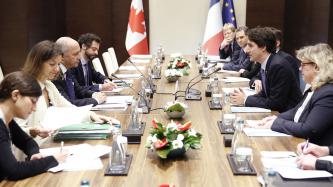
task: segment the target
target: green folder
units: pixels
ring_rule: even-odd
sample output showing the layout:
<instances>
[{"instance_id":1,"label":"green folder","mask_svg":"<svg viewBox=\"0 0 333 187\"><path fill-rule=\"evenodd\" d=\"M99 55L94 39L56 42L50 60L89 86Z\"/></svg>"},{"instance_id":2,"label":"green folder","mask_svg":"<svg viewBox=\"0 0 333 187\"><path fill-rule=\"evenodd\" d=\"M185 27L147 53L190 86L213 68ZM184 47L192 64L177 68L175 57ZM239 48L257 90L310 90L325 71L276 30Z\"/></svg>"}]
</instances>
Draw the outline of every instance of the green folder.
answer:
<instances>
[{"instance_id":1,"label":"green folder","mask_svg":"<svg viewBox=\"0 0 333 187\"><path fill-rule=\"evenodd\" d=\"M105 130L109 130L110 128L110 124L103 124L87 123L84 123L80 124L76 124L65 126L61 128L58 130L59 132L70 131L88 131Z\"/></svg>"}]
</instances>

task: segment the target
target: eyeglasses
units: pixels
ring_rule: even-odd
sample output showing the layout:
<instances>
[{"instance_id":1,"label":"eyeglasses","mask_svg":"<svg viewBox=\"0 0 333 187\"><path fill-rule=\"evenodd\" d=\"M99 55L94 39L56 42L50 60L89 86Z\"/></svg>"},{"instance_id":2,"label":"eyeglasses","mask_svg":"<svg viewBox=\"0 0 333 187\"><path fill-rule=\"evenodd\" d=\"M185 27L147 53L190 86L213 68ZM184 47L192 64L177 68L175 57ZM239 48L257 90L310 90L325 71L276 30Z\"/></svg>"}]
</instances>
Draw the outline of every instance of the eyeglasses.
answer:
<instances>
[{"instance_id":1,"label":"eyeglasses","mask_svg":"<svg viewBox=\"0 0 333 187\"><path fill-rule=\"evenodd\" d=\"M299 66L303 67L307 65L317 65L313 62L301 62L301 65Z\"/></svg>"}]
</instances>

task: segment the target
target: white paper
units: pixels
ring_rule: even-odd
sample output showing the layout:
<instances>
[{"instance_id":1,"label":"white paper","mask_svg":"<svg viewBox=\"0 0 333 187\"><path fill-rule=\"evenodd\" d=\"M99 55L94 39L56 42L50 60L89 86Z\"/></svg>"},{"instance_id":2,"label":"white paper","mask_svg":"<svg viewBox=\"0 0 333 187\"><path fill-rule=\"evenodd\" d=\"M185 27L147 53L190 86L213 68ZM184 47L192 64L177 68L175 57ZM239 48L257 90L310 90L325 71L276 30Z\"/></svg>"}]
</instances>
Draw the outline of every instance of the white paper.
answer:
<instances>
[{"instance_id":1,"label":"white paper","mask_svg":"<svg viewBox=\"0 0 333 187\"><path fill-rule=\"evenodd\" d=\"M241 89L243 90L246 96L248 96L256 94L256 93L254 89L250 89L249 87L240 87L240 88ZM233 93L235 89L239 89L239 88L227 88L222 88L223 92L227 94Z\"/></svg>"},{"instance_id":2,"label":"white paper","mask_svg":"<svg viewBox=\"0 0 333 187\"><path fill-rule=\"evenodd\" d=\"M114 90L108 91L101 91L102 93L109 94L114 93L118 93L122 91L126 88L129 88L127 87L123 87L117 86L119 87L112 89Z\"/></svg>"},{"instance_id":3,"label":"white paper","mask_svg":"<svg viewBox=\"0 0 333 187\"><path fill-rule=\"evenodd\" d=\"M92 105L86 105L88 106L76 107L53 107L55 106L48 107L44 118L41 124L44 128L51 129L55 130L64 126L75 124L77 124L91 120L90 119L90 117L89 112L92 107Z\"/></svg>"},{"instance_id":4,"label":"white paper","mask_svg":"<svg viewBox=\"0 0 333 187\"><path fill-rule=\"evenodd\" d=\"M120 69L118 70L124 70L133 71L131 70L137 71L137 69L133 66L122 66L118 68ZM146 68L143 66L138 66L136 67L140 70L144 70Z\"/></svg>"},{"instance_id":5,"label":"white paper","mask_svg":"<svg viewBox=\"0 0 333 187\"><path fill-rule=\"evenodd\" d=\"M95 106L90 110L94 111L98 110L98 111L102 110L109 111L115 111L113 110L122 111L126 111L128 106L127 103L114 103L112 104L100 104Z\"/></svg>"},{"instance_id":6,"label":"white paper","mask_svg":"<svg viewBox=\"0 0 333 187\"><path fill-rule=\"evenodd\" d=\"M122 103L131 104L132 100L133 100L133 96L107 96L106 102L104 103L109 104L117 104Z\"/></svg>"},{"instance_id":7,"label":"white paper","mask_svg":"<svg viewBox=\"0 0 333 187\"><path fill-rule=\"evenodd\" d=\"M271 113L271 110L263 108L255 107L231 107L231 112L234 113Z\"/></svg>"},{"instance_id":8,"label":"white paper","mask_svg":"<svg viewBox=\"0 0 333 187\"><path fill-rule=\"evenodd\" d=\"M251 79L240 77L226 77L226 78L222 80L227 83L232 83L245 82L249 82L250 80Z\"/></svg>"},{"instance_id":9,"label":"white paper","mask_svg":"<svg viewBox=\"0 0 333 187\"><path fill-rule=\"evenodd\" d=\"M211 55L207 55L207 60L220 60L220 56Z\"/></svg>"},{"instance_id":10,"label":"white paper","mask_svg":"<svg viewBox=\"0 0 333 187\"><path fill-rule=\"evenodd\" d=\"M288 158L297 157L297 156L295 152L287 151L262 151L260 152L262 157L267 158Z\"/></svg>"},{"instance_id":11,"label":"white paper","mask_svg":"<svg viewBox=\"0 0 333 187\"><path fill-rule=\"evenodd\" d=\"M88 144L78 144L80 145L66 146L63 147L63 151L66 151L69 155L65 162L60 164L57 166L53 168L49 169L49 171L53 172L57 172L62 170L67 171L91 170L102 169L103 165L99 157L109 153L112 147L104 145L100 145L92 146ZM56 147L54 148L40 149L40 153L45 157L46 156L52 155L60 151L60 147Z\"/></svg>"},{"instance_id":12,"label":"white paper","mask_svg":"<svg viewBox=\"0 0 333 187\"><path fill-rule=\"evenodd\" d=\"M152 59L153 56L151 55L131 55L131 59Z\"/></svg>"},{"instance_id":13,"label":"white paper","mask_svg":"<svg viewBox=\"0 0 333 187\"><path fill-rule=\"evenodd\" d=\"M117 77L121 79L126 78L139 78L143 75L139 74L116 74L116 78Z\"/></svg>"},{"instance_id":14,"label":"white paper","mask_svg":"<svg viewBox=\"0 0 333 187\"><path fill-rule=\"evenodd\" d=\"M326 171L320 170L303 170L296 167L284 168L286 167L278 167L273 170L277 171L283 178L294 179L300 179L317 178L321 178L332 177L333 175L330 173Z\"/></svg>"},{"instance_id":15,"label":"white paper","mask_svg":"<svg viewBox=\"0 0 333 187\"><path fill-rule=\"evenodd\" d=\"M276 132L269 129L250 128L244 128L243 130L246 135L250 137L274 137L287 136L291 136L283 133Z\"/></svg>"},{"instance_id":16,"label":"white paper","mask_svg":"<svg viewBox=\"0 0 333 187\"><path fill-rule=\"evenodd\" d=\"M217 72L224 73L233 74L237 75L241 73L238 72L236 71L224 70L222 69Z\"/></svg>"},{"instance_id":17,"label":"white paper","mask_svg":"<svg viewBox=\"0 0 333 187\"><path fill-rule=\"evenodd\" d=\"M131 57L131 61L134 63L144 63L145 64L150 63L151 60L149 59L132 59Z\"/></svg>"}]
</instances>

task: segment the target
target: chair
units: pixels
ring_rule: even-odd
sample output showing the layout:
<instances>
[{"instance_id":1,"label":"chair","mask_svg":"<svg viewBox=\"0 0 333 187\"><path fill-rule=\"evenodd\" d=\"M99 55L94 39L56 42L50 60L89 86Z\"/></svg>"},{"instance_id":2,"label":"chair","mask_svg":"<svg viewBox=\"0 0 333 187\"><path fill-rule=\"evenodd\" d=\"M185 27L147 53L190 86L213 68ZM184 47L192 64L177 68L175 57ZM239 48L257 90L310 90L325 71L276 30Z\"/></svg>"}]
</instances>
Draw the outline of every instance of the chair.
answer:
<instances>
[{"instance_id":1,"label":"chair","mask_svg":"<svg viewBox=\"0 0 333 187\"><path fill-rule=\"evenodd\" d=\"M112 74L116 72L117 71L112 64L112 61L111 56L109 52L104 52L102 55L103 59L106 69L108 76L108 77L112 77Z\"/></svg>"},{"instance_id":2,"label":"chair","mask_svg":"<svg viewBox=\"0 0 333 187\"><path fill-rule=\"evenodd\" d=\"M105 74L99 58L94 58L92 61L92 63L94 67L94 69L98 72L99 72L105 76Z\"/></svg>"},{"instance_id":3,"label":"chair","mask_svg":"<svg viewBox=\"0 0 333 187\"><path fill-rule=\"evenodd\" d=\"M119 66L115 52L114 48L113 47L109 47L111 48L108 48L108 53L109 51L112 61L112 62L114 69L118 70Z\"/></svg>"},{"instance_id":4,"label":"chair","mask_svg":"<svg viewBox=\"0 0 333 187\"><path fill-rule=\"evenodd\" d=\"M3 80L4 76L3 72L1 68L1 65L0 68L0 82Z\"/></svg>"}]
</instances>

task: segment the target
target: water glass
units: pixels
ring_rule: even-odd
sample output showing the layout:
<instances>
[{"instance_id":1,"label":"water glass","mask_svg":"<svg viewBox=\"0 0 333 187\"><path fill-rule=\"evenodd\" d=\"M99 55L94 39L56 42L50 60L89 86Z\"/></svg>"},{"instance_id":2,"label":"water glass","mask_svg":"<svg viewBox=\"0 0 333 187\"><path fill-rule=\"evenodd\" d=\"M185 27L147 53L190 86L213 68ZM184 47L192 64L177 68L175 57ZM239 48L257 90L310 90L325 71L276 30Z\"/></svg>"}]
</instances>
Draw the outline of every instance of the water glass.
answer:
<instances>
[{"instance_id":1,"label":"water glass","mask_svg":"<svg viewBox=\"0 0 333 187\"><path fill-rule=\"evenodd\" d=\"M252 161L252 149L248 147L237 147L235 153L235 158L237 169L238 171L243 172L249 172L251 171L250 164Z\"/></svg>"},{"instance_id":2,"label":"water glass","mask_svg":"<svg viewBox=\"0 0 333 187\"><path fill-rule=\"evenodd\" d=\"M225 128L225 129L227 132L231 132L234 131L233 128L233 124L236 118L236 115L234 114L223 114L223 121Z\"/></svg>"}]
</instances>

